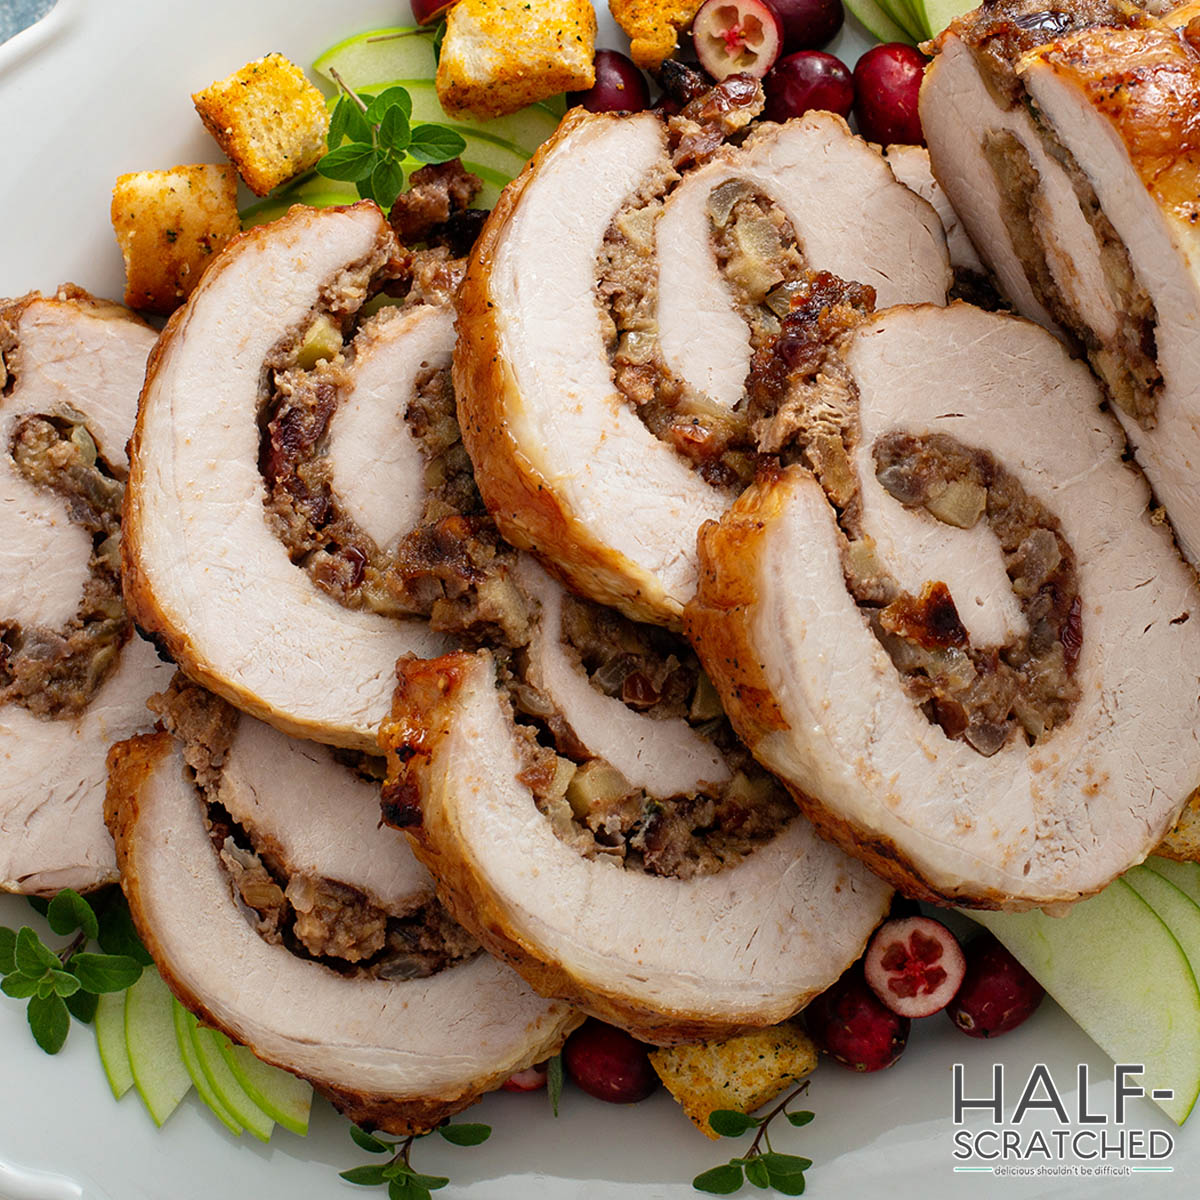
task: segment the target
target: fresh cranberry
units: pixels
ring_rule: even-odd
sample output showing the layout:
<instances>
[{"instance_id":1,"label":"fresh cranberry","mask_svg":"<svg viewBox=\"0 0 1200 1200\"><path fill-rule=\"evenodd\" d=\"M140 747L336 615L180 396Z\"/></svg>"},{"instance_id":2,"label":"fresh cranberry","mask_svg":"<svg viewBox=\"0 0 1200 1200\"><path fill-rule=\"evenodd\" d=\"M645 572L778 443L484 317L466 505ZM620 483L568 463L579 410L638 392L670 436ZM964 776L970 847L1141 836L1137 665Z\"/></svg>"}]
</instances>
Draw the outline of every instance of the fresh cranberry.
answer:
<instances>
[{"instance_id":1,"label":"fresh cranberry","mask_svg":"<svg viewBox=\"0 0 1200 1200\"><path fill-rule=\"evenodd\" d=\"M563 1049L563 1060L567 1071L583 1090L596 1098L613 1103L633 1103L647 1098L658 1087L658 1079L649 1061L648 1048L623 1031L594 1019L589 1019L570 1036Z\"/></svg>"},{"instance_id":2,"label":"fresh cranberry","mask_svg":"<svg viewBox=\"0 0 1200 1200\"><path fill-rule=\"evenodd\" d=\"M925 1017L940 1011L954 998L964 977L965 959L958 941L950 930L931 918L918 915L905 918L888 920L875 932L863 960L865 980L877 996L892 1011L909 1018Z\"/></svg>"},{"instance_id":3,"label":"fresh cranberry","mask_svg":"<svg viewBox=\"0 0 1200 1200\"><path fill-rule=\"evenodd\" d=\"M836 1060L856 1071L867 1072L883 1069L897 1061L906 1046L911 1023L909 1019L889 1010L867 985L860 964L855 964L833 985L809 1004L804 1013L806 1025L815 1042Z\"/></svg>"},{"instance_id":4,"label":"fresh cranberry","mask_svg":"<svg viewBox=\"0 0 1200 1200\"><path fill-rule=\"evenodd\" d=\"M814 109L822 109L847 117L854 102L854 81L849 69L836 57L820 51L804 51L782 58L764 80L766 96L765 116L770 120L782 122Z\"/></svg>"},{"instance_id":5,"label":"fresh cranberry","mask_svg":"<svg viewBox=\"0 0 1200 1200\"><path fill-rule=\"evenodd\" d=\"M789 54L802 50L815 49L824 45L836 35L844 21L844 9L842 0L767 0L780 19L784 30L784 53Z\"/></svg>"},{"instance_id":6,"label":"fresh cranberry","mask_svg":"<svg viewBox=\"0 0 1200 1200\"><path fill-rule=\"evenodd\" d=\"M448 9L452 7L456 0L412 0L413 19L420 25L428 25L439 19Z\"/></svg>"},{"instance_id":7,"label":"fresh cranberry","mask_svg":"<svg viewBox=\"0 0 1200 1200\"><path fill-rule=\"evenodd\" d=\"M882 145L897 144L925 144L918 108L918 98L926 64L924 56L913 47L904 43L888 43L872 48L859 59L854 70L855 101L854 110L860 133L868 140Z\"/></svg>"},{"instance_id":8,"label":"fresh cranberry","mask_svg":"<svg viewBox=\"0 0 1200 1200\"><path fill-rule=\"evenodd\" d=\"M580 105L592 112L607 112L612 111L641 112L649 105L649 91L644 75L629 58L615 51L602 49L595 53L595 81L591 89L568 94L568 106Z\"/></svg>"},{"instance_id":9,"label":"fresh cranberry","mask_svg":"<svg viewBox=\"0 0 1200 1200\"><path fill-rule=\"evenodd\" d=\"M947 1010L954 1024L970 1037L984 1038L997 1036L1018 1027L1037 1009L1044 995L1044 989L1037 981L992 934L985 932L972 939L965 948L966 970L962 985Z\"/></svg>"}]
</instances>

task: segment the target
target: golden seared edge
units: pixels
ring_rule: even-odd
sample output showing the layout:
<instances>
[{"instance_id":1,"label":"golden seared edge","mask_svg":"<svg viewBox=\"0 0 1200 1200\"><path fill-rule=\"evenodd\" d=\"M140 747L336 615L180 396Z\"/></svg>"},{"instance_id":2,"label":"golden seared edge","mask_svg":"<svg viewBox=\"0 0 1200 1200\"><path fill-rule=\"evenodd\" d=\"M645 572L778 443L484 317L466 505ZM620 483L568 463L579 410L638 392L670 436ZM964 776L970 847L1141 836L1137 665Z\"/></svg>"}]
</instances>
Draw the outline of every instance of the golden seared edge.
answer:
<instances>
[{"instance_id":1,"label":"golden seared edge","mask_svg":"<svg viewBox=\"0 0 1200 1200\"><path fill-rule=\"evenodd\" d=\"M493 671L490 653L461 651L430 660L402 660L397 669L399 681L391 717L380 726L380 746L388 756L388 772L382 795L384 819L405 830L416 855L436 879L438 895L453 917L479 940L488 952L512 966L541 996L563 1000L652 1044L667 1045L724 1038L784 1021L811 999L811 995L793 996L756 1012L752 1022L646 1004L579 978L562 962L547 959L545 950L531 944L519 932L513 916L488 881L488 872L475 862L454 829L456 797L446 783L447 763L442 744L450 738L461 695L484 675L491 681Z\"/></svg>"},{"instance_id":2,"label":"golden seared edge","mask_svg":"<svg viewBox=\"0 0 1200 1200\"><path fill-rule=\"evenodd\" d=\"M173 737L166 732L140 736L114 746L108 756L109 777L104 816L114 839L122 884L136 929L168 986L181 1003L207 1024L236 1039L238 1032L223 1025L201 999L172 972L169 960L147 916L142 900L138 853L135 848L144 790L153 776L173 753ZM499 1076L480 1079L469 1090L455 1098L398 1100L393 1097L352 1090L307 1075L308 1081L354 1123L403 1136L427 1132L449 1117L459 1113L505 1081L511 1071L505 1070ZM564 1021L559 1031L562 1041L584 1018L580 1013L577 1020ZM293 1070L289 1065L260 1055L266 1062L285 1070Z\"/></svg>"},{"instance_id":3,"label":"golden seared edge","mask_svg":"<svg viewBox=\"0 0 1200 1200\"><path fill-rule=\"evenodd\" d=\"M761 751L764 738L789 729L769 684L752 636L762 550L768 529L787 503L787 477L771 467L744 493L719 522L708 522L699 534L700 581L697 593L685 610L684 630L717 689L735 731L767 769L776 770ZM822 836L868 866L872 872L909 897L943 905L1010 910L1033 907L999 891L979 891L968 897L934 889L890 838L847 822L794 782L781 778L802 812Z\"/></svg>"},{"instance_id":4,"label":"golden seared edge","mask_svg":"<svg viewBox=\"0 0 1200 1200\"><path fill-rule=\"evenodd\" d=\"M463 440L474 466L477 485L502 534L513 544L537 555L547 570L587 597L619 609L633 620L678 627L682 611L653 575L591 534L522 450L512 431L526 405L505 356L501 314L492 299L490 280L493 266L526 187L558 144L571 136L577 127L598 118L581 108L570 111L554 135L544 144L521 175L506 187L477 241L456 303L458 340L454 356L453 376ZM607 113L604 119L621 120L619 116Z\"/></svg>"}]
</instances>

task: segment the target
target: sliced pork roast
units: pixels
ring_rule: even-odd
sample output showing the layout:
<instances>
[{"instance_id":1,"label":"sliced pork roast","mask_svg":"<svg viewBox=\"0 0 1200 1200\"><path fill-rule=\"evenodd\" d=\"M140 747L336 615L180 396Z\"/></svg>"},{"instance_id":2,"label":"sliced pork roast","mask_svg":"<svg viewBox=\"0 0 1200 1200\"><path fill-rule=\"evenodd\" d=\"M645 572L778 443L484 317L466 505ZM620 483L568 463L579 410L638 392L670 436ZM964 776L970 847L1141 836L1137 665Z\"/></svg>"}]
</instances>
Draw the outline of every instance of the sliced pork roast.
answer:
<instances>
[{"instance_id":1,"label":"sliced pork roast","mask_svg":"<svg viewBox=\"0 0 1200 1200\"><path fill-rule=\"evenodd\" d=\"M1194 482L1200 461L1200 139L1194 116L1200 104L1200 54L1184 32L1159 22L1141 10L1097 0L1046 11L1034 0L985 6L956 23L943 35L922 92L921 111L934 171L1003 289L1022 313L1058 331L1089 358L1189 559L1200 562L1200 494Z\"/></svg>"},{"instance_id":2,"label":"sliced pork roast","mask_svg":"<svg viewBox=\"0 0 1200 1200\"><path fill-rule=\"evenodd\" d=\"M484 498L504 535L592 599L617 606L633 618L674 625L695 586L695 532L703 520L719 516L753 474L754 453L742 407L752 351L777 328L795 285L809 268L833 269L877 288L886 303L945 300L949 274L942 228L930 206L896 181L877 151L852 135L843 121L824 112L747 131L763 100L756 84L739 76L695 100L667 124L654 112L628 117L573 110L528 168L506 191L478 241L460 297L455 379L464 436Z\"/></svg>"},{"instance_id":3,"label":"sliced pork roast","mask_svg":"<svg viewBox=\"0 0 1200 1200\"><path fill-rule=\"evenodd\" d=\"M454 332L447 296L459 280L459 269L443 250L403 254L377 206L365 202L345 209L296 209L272 225L258 227L228 246L169 324L150 365L133 445L124 562L127 593L140 625L157 633L188 674L284 731L343 746L373 748L375 724L386 713L393 664L400 654L437 654L451 643L429 627L439 605L460 600L431 556L440 521L469 521L482 509L458 435L448 369ZM363 305L384 287L406 300L363 317Z\"/></svg>"},{"instance_id":4,"label":"sliced pork roast","mask_svg":"<svg viewBox=\"0 0 1200 1200\"><path fill-rule=\"evenodd\" d=\"M524 645L401 663L393 714L380 731L390 768L383 794L384 818L410 832L417 856L432 870L448 909L493 953L514 965L541 994L566 1000L647 1040L663 1043L713 1037L781 1021L834 981L857 956L889 903L890 888L818 836L777 783L761 770L729 730L711 686L680 639L569 595L528 559L517 572L531 610L529 639Z\"/></svg>"},{"instance_id":5,"label":"sliced pork roast","mask_svg":"<svg viewBox=\"0 0 1200 1200\"><path fill-rule=\"evenodd\" d=\"M1194 576L1149 508L1150 488L1124 461L1121 430L1101 408L1095 380L1058 341L1030 322L957 305L891 309L857 323L848 315L840 335L799 361L793 351L772 369L765 363L762 391L774 393L785 465L745 493L727 516L701 534L702 587L687 614L687 627L738 731L762 763L784 780L817 827L913 896L961 905L1015 909L1069 902L1095 891L1149 853L1172 825L1200 775L1200 613Z\"/></svg>"},{"instance_id":6,"label":"sliced pork roast","mask_svg":"<svg viewBox=\"0 0 1200 1200\"><path fill-rule=\"evenodd\" d=\"M64 887L89 889L116 878L116 865L102 815L106 754L112 742L152 727L145 698L164 687L166 676L155 652L135 635L122 600L119 568L120 506L127 465L124 447L132 428L147 356L156 338L152 330L125 310L68 287L53 295L0 303L0 511L3 521L0 582L0 889L49 895Z\"/></svg>"},{"instance_id":7,"label":"sliced pork roast","mask_svg":"<svg viewBox=\"0 0 1200 1200\"><path fill-rule=\"evenodd\" d=\"M139 932L176 996L205 1021L253 1049L263 1060L307 1078L355 1122L401 1134L427 1130L519 1071L554 1054L581 1017L565 1005L541 1000L509 969L486 955L433 899L431 882L396 831L379 827L378 786L356 774L324 747L293 740L189 685L177 686L156 706L180 740L162 732L123 743L113 750L106 814L116 842L122 881Z\"/></svg>"}]
</instances>

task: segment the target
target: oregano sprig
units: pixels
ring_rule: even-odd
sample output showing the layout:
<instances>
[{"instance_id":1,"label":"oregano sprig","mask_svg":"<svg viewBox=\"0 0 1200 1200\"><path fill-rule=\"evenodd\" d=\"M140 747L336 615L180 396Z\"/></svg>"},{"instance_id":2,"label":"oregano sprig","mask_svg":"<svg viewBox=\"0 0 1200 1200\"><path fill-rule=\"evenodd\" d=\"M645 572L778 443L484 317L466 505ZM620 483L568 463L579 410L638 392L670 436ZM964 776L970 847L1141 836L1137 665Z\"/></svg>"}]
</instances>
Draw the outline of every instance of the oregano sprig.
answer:
<instances>
[{"instance_id":1,"label":"oregano sprig","mask_svg":"<svg viewBox=\"0 0 1200 1200\"><path fill-rule=\"evenodd\" d=\"M728 1162L701 1173L693 1179L695 1190L724 1196L736 1192L747 1182L761 1189L773 1188L778 1193L789 1196L802 1195L805 1189L805 1171L813 1164L809 1158L775 1152L770 1141L769 1125L781 1113L792 1126L801 1127L812 1121L814 1114L810 1111L788 1112L788 1106L809 1088L806 1080L761 1118L734 1110L716 1110L709 1115L709 1126L721 1137L740 1137L754 1128L757 1132L745 1155L732 1157Z\"/></svg>"},{"instance_id":2,"label":"oregano sprig","mask_svg":"<svg viewBox=\"0 0 1200 1200\"><path fill-rule=\"evenodd\" d=\"M448 1185L448 1177L424 1175L413 1168L410 1158L413 1144L431 1133L411 1135L403 1139L388 1141L353 1124L350 1129L351 1138L360 1149L375 1155L392 1154L386 1163L366 1164L339 1173L340 1177L352 1184L363 1186L387 1186L389 1200L431 1200L431 1193ZM480 1145L491 1136L491 1127L485 1124L471 1123L444 1123L433 1130L452 1145L467 1147Z\"/></svg>"},{"instance_id":3,"label":"oregano sprig","mask_svg":"<svg viewBox=\"0 0 1200 1200\"><path fill-rule=\"evenodd\" d=\"M71 939L57 950L47 945L32 927L0 928L0 991L14 999L27 1000L27 1020L37 1044L50 1055L58 1053L69 1033L70 1015L87 1024L94 1017L100 993L124 990L136 981L149 957L136 937L123 899L118 892L100 893L90 901L71 889L63 889L48 902L31 900L55 934ZM85 948L92 941L99 941L103 953L91 953Z\"/></svg>"},{"instance_id":4,"label":"oregano sprig","mask_svg":"<svg viewBox=\"0 0 1200 1200\"><path fill-rule=\"evenodd\" d=\"M423 163L442 163L460 156L466 148L465 138L452 127L428 123L412 125L412 99L405 88L396 86L375 95L355 93L335 71L330 71L342 92L333 110L326 142L328 151L315 168L326 177L355 184L360 197L375 200L386 213L405 187L405 162L408 157Z\"/></svg>"}]
</instances>

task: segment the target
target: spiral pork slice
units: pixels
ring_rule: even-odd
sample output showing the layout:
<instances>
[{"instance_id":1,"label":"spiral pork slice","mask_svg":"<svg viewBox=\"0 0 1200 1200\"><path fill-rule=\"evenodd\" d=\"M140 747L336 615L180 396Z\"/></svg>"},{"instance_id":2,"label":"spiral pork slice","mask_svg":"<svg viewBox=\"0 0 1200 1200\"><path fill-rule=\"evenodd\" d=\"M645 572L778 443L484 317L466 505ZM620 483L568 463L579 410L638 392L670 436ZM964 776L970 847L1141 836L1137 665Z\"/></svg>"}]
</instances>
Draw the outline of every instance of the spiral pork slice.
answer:
<instances>
[{"instance_id":1,"label":"spiral pork slice","mask_svg":"<svg viewBox=\"0 0 1200 1200\"><path fill-rule=\"evenodd\" d=\"M1200 54L1183 31L1120 3L1076 3L1049 14L1032 1L985 7L959 20L943 35L922 92L921 109L934 171L1000 285L1022 313L1057 331L1086 356L1103 382L1137 458L1191 562L1200 557L1200 493L1193 482L1200 463L1200 185L1200 140L1194 116L1200 103Z\"/></svg>"},{"instance_id":2,"label":"spiral pork slice","mask_svg":"<svg viewBox=\"0 0 1200 1200\"><path fill-rule=\"evenodd\" d=\"M450 921L430 895L431 883L397 832L378 828L378 789L331 760L329 749L294 740L245 716L226 721L222 752L208 744L160 733L123 743L112 751L107 816L115 838L123 885L139 932L172 990L201 1019L250 1047L263 1060L306 1078L356 1123L404 1134L426 1131L519 1071L554 1054L580 1017L565 1005L543 1001ZM286 810L286 842L272 842L273 813ZM255 793L250 809L243 802L248 787ZM180 695L169 707L180 718Z\"/></svg>"},{"instance_id":3,"label":"spiral pork slice","mask_svg":"<svg viewBox=\"0 0 1200 1200\"><path fill-rule=\"evenodd\" d=\"M855 959L888 906L890 888L820 837L729 732L711 688L680 639L569 596L537 566L525 560L518 573L535 612L530 641L515 654L493 649L401 663L393 714L380 731L390 764L383 796L384 818L406 830L450 910L492 953L509 962L543 995L563 999L658 1044L713 1037L780 1022L830 984Z\"/></svg>"},{"instance_id":4,"label":"spiral pork slice","mask_svg":"<svg viewBox=\"0 0 1200 1200\"><path fill-rule=\"evenodd\" d=\"M150 365L133 443L123 562L127 594L139 624L157 634L185 670L231 702L292 734L350 747L373 747L375 725L386 712L392 667L399 654L438 654L449 642L428 627L428 605L412 599L397 574L405 540L428 512L454 513L453 480L444 456L452 450L437 431L454 421L448 367L454 332L445 302L428 301L403 273L406 261L378 207L366 202L339 210L294 209L278 222L252 230L224 250L165 331ZM362 306L376 291L402 282L410 287L407 304L363 317Z\"/></svg>"},{"instance_id":5,"label":"spiral pork slice","mask_svg":"<svg viewBox=\"0 0 1200 1200\"><path fill-rule=\"evenodd\" d=\"M1030 322L957 305L889 309L850 328L819 374L840 380L838 426L854 487L834 495L814 447L811 419L820 390L800 372L790 373L780 398L797 431L784 467L746 492L727 516L701 534L702 585L687 615L687 629L739 732L763 764L782 778L819 828L907 892L925 899L984 908L1023 908L1075 901L1143 859L1170 828L1197 780L1200 653L1196 585L1165 527L1151 518L1145 480L1124 462L1121 429L1099 406L1098 386L1061 343ZM819 409L827 433L831 409Z\"/></svg>"},{"instance_id":6,"label":"spiral pork slice","mask_svg":"<svg viewBox=\"0 0 1200 1200\"><path fill-rule=\"evenodd\" d=\"M145 699L164 685L167 671L151 647L135 636L121 597L119 555L121 490L127 473L126 448L154 331L126 311L67 286L54 295L0 303L0 507L4 529L0 570L0 889L48 895L68 886L82 891L115 879L116 864L102 816L106 755L111 743L152 727Z\"/></svg>"},{"instance_id":7,"label":"spiral pork slice","mask_svg":"<svg viewBox=\"0 0 1200 1200\"><path fill-rule=\"evenodd\" d=\"M629 117L574 111L502 198L477 245L459 298L455 377L465 442L474 462L481 491L502 532L582 593L636 618L674 626L695 586L695 532L702 522L719 516L753 474L754 452L741 410L751 353L787 309L790 290L807 269L835 269L878 287L889 301L944 302L949 276L944 239L934 210L893 178L881 156L830 114L812 114L784 125L763 125L742 136L757 103L742 79L693 102L669 127L653 112ZM707 134L715 110L741 141L737 146Z\"/></svg>"}]
</instances>

